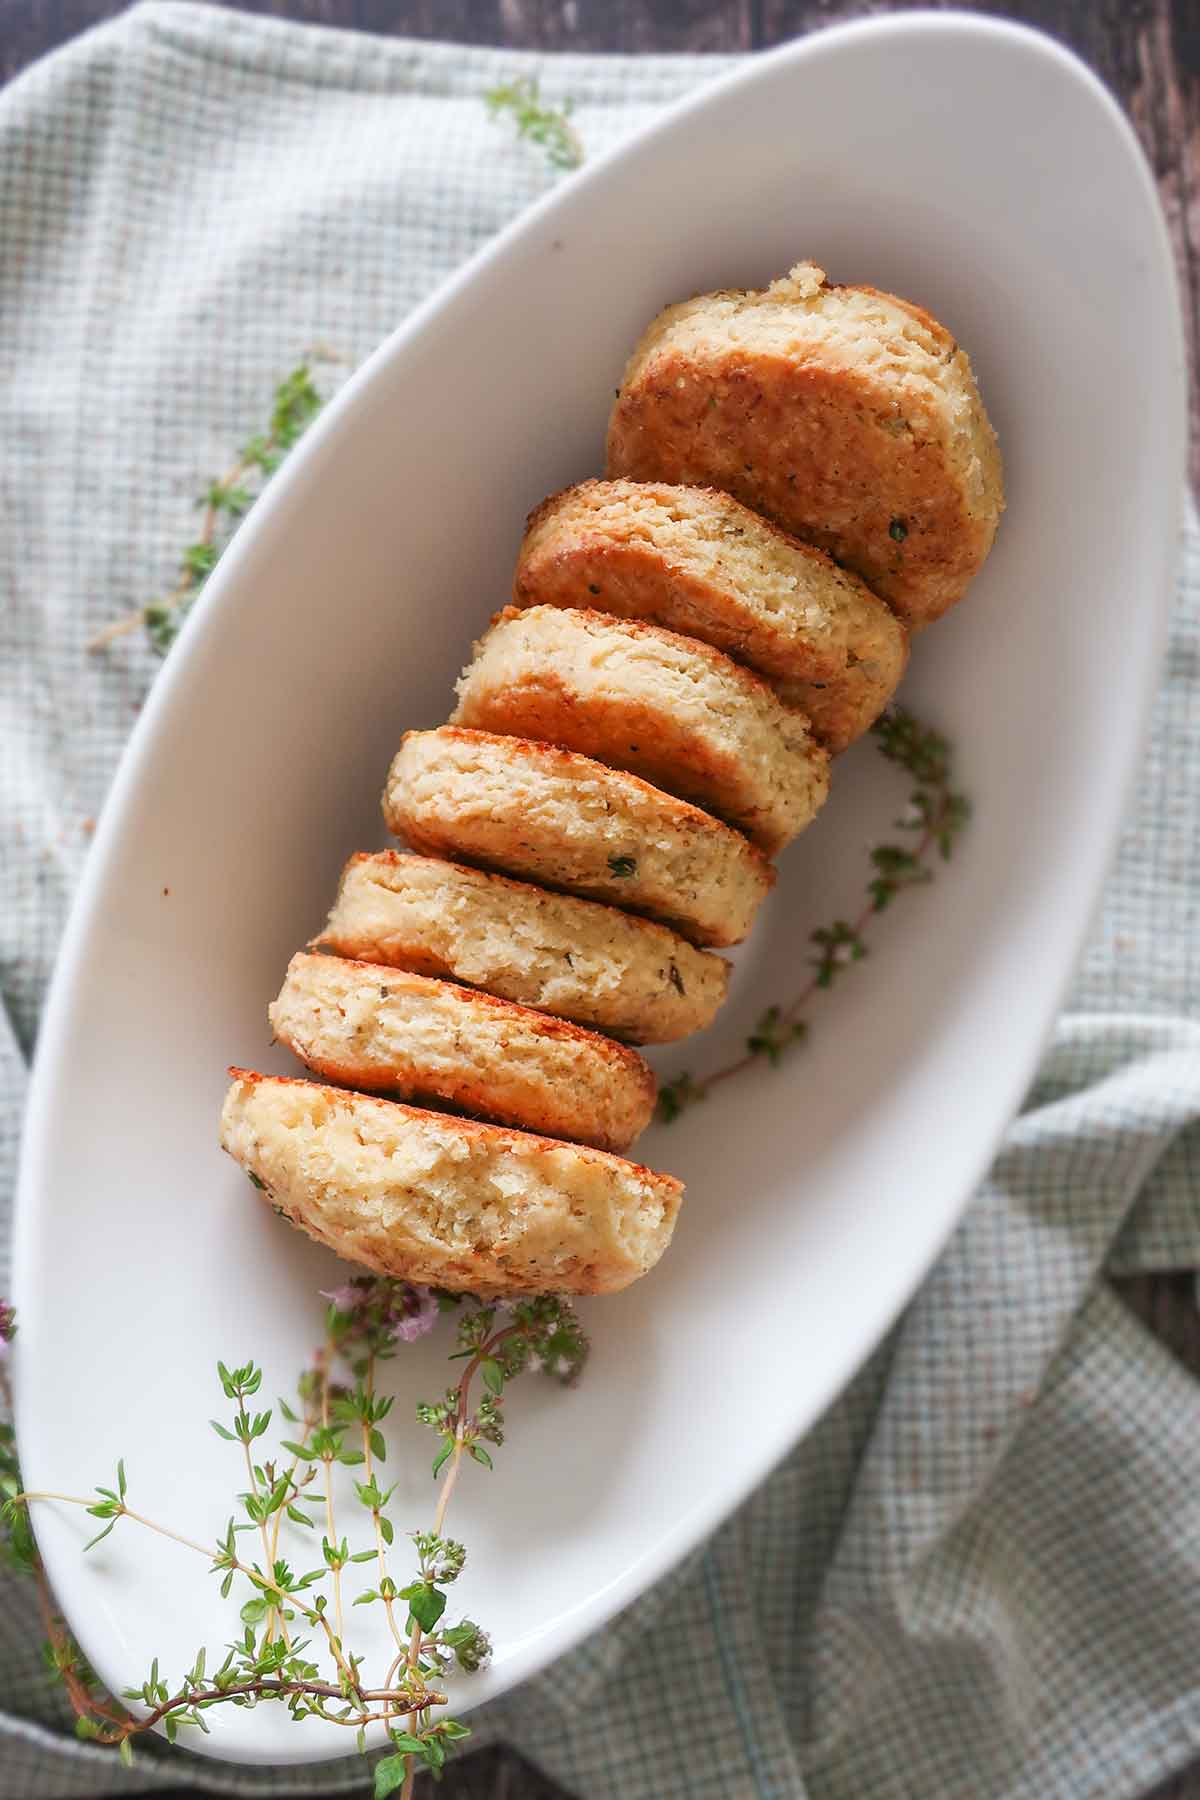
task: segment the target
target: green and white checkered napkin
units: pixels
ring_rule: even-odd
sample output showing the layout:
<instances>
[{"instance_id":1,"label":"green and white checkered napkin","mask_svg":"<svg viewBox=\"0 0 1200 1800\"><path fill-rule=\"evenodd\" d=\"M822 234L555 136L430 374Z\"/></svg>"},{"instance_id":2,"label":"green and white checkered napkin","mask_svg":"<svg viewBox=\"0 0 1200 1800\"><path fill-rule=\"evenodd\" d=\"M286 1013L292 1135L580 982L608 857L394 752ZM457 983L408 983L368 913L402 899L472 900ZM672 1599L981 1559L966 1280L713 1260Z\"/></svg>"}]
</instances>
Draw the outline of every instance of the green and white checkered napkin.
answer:
<instances>
[{"instance_id":1,"label":"green and white checkered napkin","mask_svg":"<svg viewBox=\"0 0 1200 1800\"><path fill-rule=\"evenodd\" d=\"M1200 545L1193 532L1150 753L1101 920L1037 1088L950 1247L884 1348L785 1465L705 1550L606 1631L480 1719L480 1736L505 1735L580 1795L669 1800L676 1796L1123 1800L1200 1751L1200 1391L1110 1293L1104 1273L1192 1265L1200 1252L1200 919ZM0 727L2 1151L12 1164L25 1064L66 908L120 747L157 666L138 633L99 658L84 647L106 621L160 589L191 526L196 483L260 422L276 381L318 339L357 361L429 290L553 179L539 154L485 115L482 90L536 64L504 53L354 37L164 3L142 6L33 69L0 97ZM131 1774L73 1739L37 1656L38 1626L28 1592L0 1584L0 1794L39 1800L176 1783L250 1794L361 1784L361 1764L246 1772L150 1749ZM572 96L587 149L607 147L722 65L710 61L568 57L544 62L546 92Z\"/></svg>"}]
</instances>

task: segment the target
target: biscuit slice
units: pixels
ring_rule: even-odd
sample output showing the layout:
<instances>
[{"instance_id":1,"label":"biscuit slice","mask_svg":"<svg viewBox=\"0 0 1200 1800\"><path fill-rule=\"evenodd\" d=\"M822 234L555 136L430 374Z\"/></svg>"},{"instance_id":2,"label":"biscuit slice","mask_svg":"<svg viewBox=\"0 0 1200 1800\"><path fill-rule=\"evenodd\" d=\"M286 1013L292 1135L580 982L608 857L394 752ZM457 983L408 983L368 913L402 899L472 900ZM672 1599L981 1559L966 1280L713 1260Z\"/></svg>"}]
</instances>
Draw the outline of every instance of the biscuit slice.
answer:
<instances>
[{"instance_id":1,"label":"biscuit slice","mask_svg":"<svg viewBox=\"0 0 1200 1800\"><path fill-rule=\"evenodd\" d=\"M832 751L841 751L868 729L890 699L904 672L908 654L907 632L886 605L859 580L811 545L802 544L718 489L593 479L551 497L530 515L514 578L513 603L518 606L582 607L646 621L706 642L764 676L787 703L805 712L818 739Z\"/></svg>"},{"instance_id":2,"label":"biscuit slice","mask_svg":"<svg viewBox=\"0 0 1200 1800\"><path fill-rule=\"evenodd\" d=\"M708 1027L726 995L731 968L721 957L698 949L665 926L610 907L438 859L389 851L353 857L346 867L329 921L314 946L342 955L453 980L636 1043L668 1043Z\"/></svg>"},{"instance_id":3,"label":"biscuit slice","mask_svg":"<svg viewBox=\"0 0 1200 1800\"><path fill-rule=\"evenodd\" d=\"M743 830L769 855L777 854L810 822L828 794L828 753L816 743L804 715L784 705L765 682L710 646L643 623L598 612L543 606L524 611L509 607L497 616L458 684L459 703L451 723L553 743L641 776L656 786L711 811Z\"/></svg>"},{"instance_id":4,"label":"biscuit slice","mask_svg":"<svg viewBox=\"0 0 1200 1800\"><path fill-rule=\"evenodd\" d=\"M434 1106L445 1105L472 1115L539 1134L582 1142L604 1150L625 1151L650 1122L656 1097L654 1073L636 1051L580 1027L451 983L371 964L302 952L292 958L281 992L268 1011L273 1032L316 1074L342 1084Z\"/></svg>"},{"instance_id":5,"label":"biscuit slice","mask_svg":"<svg viewBox=\"0 0 1200 1800\"><path fill-rule=\"evenodd\" d=\"M679 1181L600 1151L328 1087L234 1068L221 1119L221 1144L248 1172L265 1199L300 1229L348 1260L383 1275L475 1294L559 1292L582 1294L618 1291L653 1267L670 1240L683 1192Z\"/></svg>"},{"instance_id":6,"label":"biscuit slice","mask_svg":"<svg viewBox=\"0 0 1200 1800\"><path fill-rule=\"evenodd\" d=\"M668 307L652 322L627 365L609 425L608 475L722 488L790 532L817 544L866 581L913 630L934 621L960 599L991 548L1003 503L1001 458L967 358L946 330L919 307L871 288L831 286L813 264L801 264L764 291L712 293Z\"/></svg>"},{"instance_id":7,"label":"biscuit slice","mask_svg":"<svg viewBox=\"0 0 1200 1800\"><path fill-rule=\"evenodd\" d=\"M722 946L742 941L775 878L771 865L739 832L630 774L614 770L584 756L538 742L448 726L406 734L389 773L382 806L388 827L418 851L481 864L556 888L646 913L676 927L699 944Z\"/></svg>"}]
</instances>

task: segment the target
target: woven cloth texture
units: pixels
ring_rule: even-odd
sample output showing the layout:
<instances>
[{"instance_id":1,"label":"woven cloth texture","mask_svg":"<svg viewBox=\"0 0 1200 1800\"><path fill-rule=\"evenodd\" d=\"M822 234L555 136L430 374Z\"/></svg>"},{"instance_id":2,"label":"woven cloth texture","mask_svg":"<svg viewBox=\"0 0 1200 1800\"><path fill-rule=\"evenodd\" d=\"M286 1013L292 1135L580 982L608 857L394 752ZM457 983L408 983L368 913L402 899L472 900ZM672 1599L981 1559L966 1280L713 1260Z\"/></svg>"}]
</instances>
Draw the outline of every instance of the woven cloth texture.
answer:
<instances>
[{"instance_id":1,"label":"woven cloth texture","mask_svg":"<svg viewBox=\"0 0 1200 1800\"><path fill-rule=\"evenodd\" d=\"M604 1632L472 1722L480 1740L508 1738L579 1796L927 1800L1123 1800L1200 1750L1200 1396L1191 1380L1114 1298L1105 1274L1193 1265L1199 1240L1200 545L1191 527L1166 672L1128 826L1087 953L1035 1089L942 1259L887 1341L815 1430L714 1540ZM0 96L0 974L0 1293L5 1289L6 1225L28 1057L66 911L123 741L159 664L139 632L99 658L86 648L102 625L160 589L193 525L197 480L259 424L278 379L317 343L356 363L421 298L555 179L538 151L489 118L481 96L494 83L538 69L549 100L570 96L588 153L609 147L727 64L715 59L529 56L329 32L168 2L140 6L33 68ZM43 1673L29 1588L0 1575L0 1794L37 1800L188 1785L244 1794L363 1788L362 1763L245 1771L151 1745L130 1771L71 1737L65 1705Z\"/></svg>"}]
</instances>

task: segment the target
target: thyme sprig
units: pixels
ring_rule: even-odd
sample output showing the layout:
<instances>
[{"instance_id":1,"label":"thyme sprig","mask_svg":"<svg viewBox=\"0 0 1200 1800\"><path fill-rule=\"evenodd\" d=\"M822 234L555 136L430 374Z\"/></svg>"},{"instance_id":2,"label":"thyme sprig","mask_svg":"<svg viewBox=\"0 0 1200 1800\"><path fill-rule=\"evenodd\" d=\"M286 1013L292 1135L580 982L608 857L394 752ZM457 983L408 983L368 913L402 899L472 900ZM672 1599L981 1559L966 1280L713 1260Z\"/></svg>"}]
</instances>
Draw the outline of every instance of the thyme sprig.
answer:
<instances>
[{"instance_id":1,"label":"thyme sprig","mask_svg":"<svg viewBox=\"0 0 1200 1800\"><path fill-rule=\"evenodd\" d=\"M175 584L164 596L130 612L108 625L92 641L88 648L96 651L143 625L155 650L165 655L212 572L230 536L286 454L312 422L323 403L312 373L312 362L336 360L332 352L321 350L293 369L275 389L268 427L245 442L224 474L209 480L196 503L202 511L200 529L181 554Z\"/></svg>"},{"instance_id":2,"label":"thyme sprig","mask_svg":"<svg viewBox=\"0 0 1200 1800\"><path fill-rule=\"evenodd\" d=\"M808 1037L810 1026L806 1013L817 994L832 987L851 966L868 955L867 934L873 920L902 893L932 882L938 859L947 862L970 817L970 801L955 787L951 746L946 738L901 706L893 706L872 727L879 754L914 778L906 811L894 821L895 829L911 835L908 841L882 843L871 848L866 904L852 921L839 918L810 932L809 977L790 1003L768 1007L745 1042L744 1054L699 1079L687 1070L660 1088L657 1112L661 1122L671 1122L689 1107L707 1098L715 1088L764 1057L773 1067Z\"/></svg>"},{"instance_id":3,"label":"thyme sprig","mask_svg":"<svg viewBox=\"0 0 1200 1800\"><path fill-rule=\"evenodd\" d=\"M584 159L583 145L570 120L574 103L568 98L557 108L542 104L538 77L525 74L506 84L500 84L485 93L484 100L493 118L511 114L519 137L542 148L549 164L558 170L571 170L580 166Z\"/></svg>"},{"instance_id":4,"label":"thyme sprig","mask_svg":"<svg viewBox=\"0 0 1200 1800\"><path fill-rule=\"evenodd\" d=\"M446 1679L453 1669L471 1674L486 1665L492 1651L488 1634L470 1617L446 1624L447 1594L467 1562L465 1546L444 1534L447 1509L466 1456L491 1469L490 1445L503 1443L502 1406L507 1384L524 1371L573 1382L587 1357L587 1341L568 1301L548 1295L509 1304L470 1302L382 1278L361 1276L328 1295L324 1340L297 1383L298 1408L279 1399L279 1414L292 1435L280 1438L277 1456L262 1457L275 1409L258 1406L264 1372L255 1362L216 1368L230 1412L211 1423L219 1438L240 1448L246 1481L224 1531L208 1544L179 1533L133 1507L124 1460L118 1463L113 1483L86 1495L28 1492L22 1486L10 1426L0 1427L0 1541L7 1557L36 1582L47 1634L47 1666L66 1688L79 1735L131 1758L133 1739L160 1725L172 1743L183 1729L208 1730L205 1714L218 1705L283 1704L294 1720L312 1717L353 1729L362 1750L368 1726L383 1724L391 1745L373 1771L376 1800L398 1791L407 1800L419 1767L439 1774L452 1747L469 1734L467 1727L435 1710L447 1704ZM114 1697L97 1682L54 1603L30 1523L31 1506L41 1501L78 1506L101 1525L88 1550L127 1520L201 1555L239 1606L239 1633L217 1665L201 1647L183 1676L169 1678L155 1658L144 1681ZM381 1428L393 1405L376 1387L379 1366L448 1311L459 1311L454 1359L466 1365L442 1401L417 1407L418 1420L434 1429L439 1441L433 1468L442 1485L431 1529L411 1531L415 1572L400 1586L388 1565L397 1537L389 1510L396 1488L379 1483L389 1448ZM383 1679L370 1680L347 1637L343 1572L364 1561L375 1564L375 1584L354 1598L353 1606L383 1606L393 1652ZM350 1468L357 1502L369 1519L370 1544L354 1551L338 1529L334 1474ZM321 1562L300 1573L280 1550L285 1519L302 1535L321 1531ZM0 1303L0 1337L10 1339L16 1326L11 1310ZM257 1546L251 1554L238 1541L248 1532Z\"/></svg>"}]
</instances>

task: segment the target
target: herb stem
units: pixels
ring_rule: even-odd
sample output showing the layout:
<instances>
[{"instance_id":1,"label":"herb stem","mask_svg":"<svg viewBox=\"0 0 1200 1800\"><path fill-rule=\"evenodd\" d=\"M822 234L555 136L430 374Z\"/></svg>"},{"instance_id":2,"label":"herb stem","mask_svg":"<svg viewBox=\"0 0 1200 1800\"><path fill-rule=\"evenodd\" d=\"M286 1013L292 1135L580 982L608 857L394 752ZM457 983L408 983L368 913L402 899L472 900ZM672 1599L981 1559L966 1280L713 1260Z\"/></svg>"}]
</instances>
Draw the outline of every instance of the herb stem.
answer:
<instances>
[{"instance_id":1,"label":"herb stem","mask_svg":"<svg viewBox=\"0 0 1200 1800\"><path fill-rule=\"evenodd\" d=\"M405 1653L409 1681L414 1683L419 1677L419 1656L422 1631L420 1623L414 1619L409 1641ZM415 1766L410 1763L401 1792L401 1800L410 1800ZM409 1730L415 1736L420 1722L421 1707L410 1707L409 1712Z\"/></svg>"},{"instance_id":2,"label":"herb stem","mask_svg":"<svg viewBox=\"0 0 1200 1800\"><path fill-rule=\"evenodd\" d=\"M107 624L86 646L93 653L144 625L157 649L164 653L179 629L179 615L197 596L217 563L220 548L218 538L224 513L235 523L253 503L257 494L244 484L257 474L265 482L323 404L308 366L314 361L342 361L338 353L323 346L309 351L305 360L276 387L268 431L245 444L223 476L210 482L202 501L203 513L199 532L180 557L177 582L166 595Z\"/></svg>"},{"instance_id":3,"label":"herb stem","mask_svg":"<svg viewBox=\"0 0 1200 1800\"><path fill-rule=\"evenodd\" d=\"M86 647L89 652L96 652L142 625L146 609L139 607L107 625L89 641ZM176 585L165 597L161 603L166 610L175 609L196 585L196 576L193 570L185 569ZM214 543L219 514L217 509L211 502L206 505L197 541L208 547ZM253 464L240 458L220 479L218 486L225 489L234 486L248 474ZM279 446L273 433L266 441L267 452L273 452Z\"/></svg>"},{"instance_id":4,"label":"herb stem","mask_svg":"<svg viewBox=\"0 0 1200 1800\"><path fill-rule=\"evenodd\" d=\"M199 1553L212 1562L214 1555L213 1547L204 1545L135 1511L122 1503L116 1516L124 1516L163 1536ZM25 1490L14 1498L21 1503L55 1501L87 1509L94 1504L94 1497L85 1497L49 1490L39 1491Z\"/></svg>"},{"instance_id":5,"label":"herb stem","mask_svg":"<svg viewBox=\"0 0 1200 1800\"><path fill-rule=\"evenodd\" d=\"M801 1013L821 989L820 975L813 975L801 991L783 1011L781 1017L783 1025L790 1025L797 1022ZM938 827L936 822L925 829L913 852L914 861L919 865L924 863L936 840ZM851 929L855 937L860 938L879 909L874 903L868 903L860 912L853 922Z\"/></svg>"},{"instance_id":6,"label":"herb stem","mask_svg":"<svg viewBox=\"0 0 1200 1800\"><path fill-rule=\"evenodd\" d=\"M439 1497L433 1528L433 1536L441 1537L450 1500L460 1471L465 1443L470 1388L473 1378L481 1363L492 1356L502 1343L522 1333L523 1327L517 1323L497 1332L480 1345L467 1363L458 1384L453 1447ZM422 1627L415 1619L407 1648L407 1658L410 1680L418 1680ZM416 1765L410 1765L401 1792L401 1800L411 1800ZM409 1710L409 1727L414 1736L418 1730L420 1707Z\"/></svg>"},{"instance_id":7,"label":"herb stem","mask_svg":"<svg viewBox=\"0 0 1200 1800\"><path fill-rule=\"evenodd\" d=\"M148 1529L204 1556L210 1563L215 1561L218 1553L210 1546L206 1546L157 1522L122 1503L116 1517L126 1517ZM311 1623L319 1623L326 1635L335 1664L353 1693L360 1693L353 1671L347 1663L341 1650L342 1630L334 1636L333 1628L323 1613L313 1610L305 1613ZM290 1597L266 1571L256 1577L255 1570L235 1557L227 1565L273 1596L277 1608L282 1608ZM39 1501L56 1501L88 1508L94 1503L89 1498L48 1491L27 1491L16 1497L22 1502ZM345 1690L340 1687L334 1691L342 1697Z\"/></svg>"},{"instance_id":8,"label":"herb stem","mask_svg":"<svg viewBox=\"0 0 1200 1800\"><path fill-rule=\"evenodd\" d=\"M377 1505L371 1508L378 1564L386 1615L393 1640L402 1656L405 1649L403 1636L396 1621L394 1603L387 1589L388 1573L380 1510ZM373 1484L373 1459L371 1441L371 1427L365 1416L361 1423L365 1475L367 1484ZM375 1356L369 1353L363 1389L369 1402L374 1399Z\"/></svg>"},{"instance_id":9,"label":"herb stem","mask_svg":"<svg viewBox=\"0 0 1200 1800\"><path fill-rule=\"evenodd\" d=\"M210 1546L206 1546L123 1505L121 1510L123 1515L149 1529L203 1555L211 1561L214 1553Z\"/></svg>"},{"instance_id":10,"label":"herb stem","mask_svg":"<svg viewBox=\"0 0 1200 1800\"><path fill-rule=\"evenodd\" d=\"M327 1449L322 1457L324 1468L326 1512L328 1540L335 1559L332 1569L338 1644L344 1642L344 1613L340 1564L337 1560L337 1543L333 1491L333 1454ZM327 1432L329 1427L329 1352L325 1348L319 1355L322 1429Z\"/></svg>"},{"instance_id":11,"label":"herb stem","mask_svg":"<svg viewBox=\"0 0 1200 1800\"><path fill-rule=\"evenodd\" d=\"M14 1498L22 1503L34 1501L44 1502L57 1501L86 1508L94 1503L94 1496L89 1497L79 1496L51 1490L23 1490Z\"/></svg>"},{"instance_id":12,"label":"herb stem","mask_svg":"<svg viewBox=\"0 0 1200 1800\"><path fill-rule=\"evenodd\" d=\"M229 1700L239 1696L281 1696L293 1695L316 1699L345 1700L343 1687L328 1682L289 1680L266 1677L209 1689L184 1689L139 1719L130 1718L128 1727L123 1736L152 1729L165 1715L182 1707L200 1706ZM386 1720L387 1711L372 1715L367 1709L371 1703L383 1703L386 1707L408 1696L385 1688L355 1691L363 1710L341 1715L329 1713L322 1708L320 1716L327 1722L355 1728ZM430 1689L425 1696L427 1706L445 1705L448 1695Z\"/></svg>"},{"instance_id":13,"label":"herb stem","mask_svg":"<svg viewBox=\"0 0 1200 1800\"><path fill-rule=\"evenodd\" d=\"M871 858L875 873L868 885L869 899L850 925L843 920L810 935L820 952L809 978L786 1007L771 1006L760 1020L743 1053L699 1080L684 1072L659 1090L659 1118L668 1123L692 1103L706 1099L719 1085L743 1073L765 1054L775 1064L785 1050L806 1034L804 1015L817 994L831 985L841 963L860 960L867 954L866 935L872 922L899 893L932 880L935 850L946 859L971 810L965 797L952 787L950 745L901 707L884 714L873 728L885 759L910 772L917 784L909 810L912 817L895 821L903 829L921 828L912 851L893 845L875 846Z\"/></svg>"},{"instance_id":14,"label":"herb stem","mask_svg":"<svg viewBox=\"0 0 1200 1800\"><path fill-rule=\"evenodd\" d=\"M695 1099L706 1098L717 1086L743 1072L759 1059L758 1052L748 1051L734 1061L695 1083L692 1095ZM779 1015L779 1024L786 1028L796 1024L804 1010L820 991L822 986L819 976L814 975ZM868 904L855 919L851 928L855 936L861 935L878 909ZM914 853L918 861L922 861L934 839L934 832L930 830L925 833Z\"/></svg>"},{"instance_id":15,"label":"herb stem","mask_svg":"<svg viewBox=\"0 0 1200 1800\"><path fill-rule=\"evenodd\" d=\"M48 1640L54 1653L56 1666L60 1672L72 1707L77 1717L100 1716L118 1728L125 1727L130 1715L99 1699L92 1693L78 1675L63 1620L54 1604L43 1564L38 1555L32 1570L39 1607Z\"/></svg>"},{"instance_id":16,"label":"herb stem","mask_svg":"<svg viewBox=\"0 0 1200 1800\"><path fill-rule=\"evenodd\" d=\"M270 1553L272 1568L278 1555L280 1531L284 1508L280 1507L276 1510L272 1532L271 1549ZM290 1499L293 1500L300 1495L300 1485L294 1480L300 1459L294 1454L286 1472L290 1485ZM301 1445L306 1445L315 1421L306 1407L306 1415L302 1423L303 1427L299 1441Z\"/></svg>"},{"instance_id":17,"label":"herb stem","mask_svg":"<svg viewBox=\"0 0 1200 1800\"><path fill-rule=\"evenodd\" d=\"M282 1607L272 1604L268 1613L264 1629L264 1641L267 1645L272 1641L277 1622L282 1639L290 1647L290 1639ZM250 1448L250 1438L248 1431L241 1437L252 1497L257 1501L261 1498L260 1486ZM264 1559L264 1574L275 1572L269 1524L265 1516L259 1518L259 1531ZM249 1428L250 1420L245 1408L244 1397L239 1393L239 1423Z\"/></svg>"},{"instance_id":18,"label":"herb stem","mask_svg":"<svg viewBox=\"0 0 1200 1800\"><path fill-rule=\"evenodd\" d=\"M435 1535L441 1535L446 1514L451 1496L459 1474L464 1447L464 1421L460 1418L455 1431L455 1442L440 1495L433 1528Z\"/></svg>"},{"instance_id":19,"label":"herb stem","mask_svg":"<svg viewBox=\"0 0 1200 1800\"><path fill-rule=\"evenodd\" d=\"M494 1336L479 1348L468 1362L458 1384L453 1449L440 1494L433 1527L434 1537L441 1536L448 1507L462 1461L470 1384L479 1365L502 1340L515 1334L521 1328L513 1326ZM407 1648L407 1658L410 1680L418 1678L422 1629L418 1620L414 1620ZM409 1765L401 1792L401 1800L411 1800L416 1765ZM409 1711L409 1729L415 1736L419 1726L419 1707Z\"/></svg>"}]
</instances>

